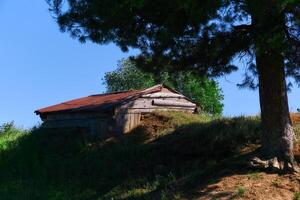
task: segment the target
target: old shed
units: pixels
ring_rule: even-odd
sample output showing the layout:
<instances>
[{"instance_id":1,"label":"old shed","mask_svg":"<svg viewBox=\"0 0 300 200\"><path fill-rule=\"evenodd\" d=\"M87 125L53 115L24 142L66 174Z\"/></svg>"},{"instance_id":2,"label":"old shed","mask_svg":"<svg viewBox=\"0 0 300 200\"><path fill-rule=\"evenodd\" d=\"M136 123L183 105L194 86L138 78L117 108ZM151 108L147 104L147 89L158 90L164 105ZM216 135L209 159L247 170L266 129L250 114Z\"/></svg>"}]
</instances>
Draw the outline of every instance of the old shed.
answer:
<instances>
[{"instance_id":1,"label":"old shed","mask_svg":"<svg viewBox=\"0 0 300 200\"><path fill-rule=\"evenodd\" d=\"M112 93L93 95L65 102L38 110L34 112L43 120L43 127L50 128L88 128L92 134L103 136L114 133L126 133L138 126L141 121L143 114L155 111L176 111L192 113L196 112L196 104L180 93L164 85L157 85L150 88L142 90L132 90Z\"/></svg>"}]
</instances>

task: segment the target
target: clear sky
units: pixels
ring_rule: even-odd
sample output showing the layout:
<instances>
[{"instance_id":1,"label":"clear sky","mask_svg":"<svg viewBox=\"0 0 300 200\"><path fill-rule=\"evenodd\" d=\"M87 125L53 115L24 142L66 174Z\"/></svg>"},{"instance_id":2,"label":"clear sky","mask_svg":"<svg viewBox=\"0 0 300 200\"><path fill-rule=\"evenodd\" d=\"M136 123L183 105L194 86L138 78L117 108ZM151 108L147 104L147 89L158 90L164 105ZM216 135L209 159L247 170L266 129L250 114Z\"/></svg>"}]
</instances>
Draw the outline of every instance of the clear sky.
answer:
<instances>
[{"instance_id":1,"label":"clear sky","mask_svg":"<svg viewBox=\"0 0 300 200\"><path fill-rule=\"evenodd\" d=\"M47 5L44 0L0 0L0 76L0 124L14 120L17 126L27 128L39 123L39 118L34 114L34 110L75 98L104 92L105 88L102 84L102 79L105 72L114 70L119 59L128 57L132 52L128 54L121 52L118 47L112 44L101 46L90 43L82 44L71 38L65 33L61 33L57 25L47 10ZM236 86L242 79L241 75L244 71L240 71L219 80L225 96L224 104L225 104L224 114L228 116L232 116L244 114L255 114L259 113L258 92L244 89L240 90ZM289 95L290 107L293 111L300 107L300 89L295 87Z\"/></svg>"}]
</instances>

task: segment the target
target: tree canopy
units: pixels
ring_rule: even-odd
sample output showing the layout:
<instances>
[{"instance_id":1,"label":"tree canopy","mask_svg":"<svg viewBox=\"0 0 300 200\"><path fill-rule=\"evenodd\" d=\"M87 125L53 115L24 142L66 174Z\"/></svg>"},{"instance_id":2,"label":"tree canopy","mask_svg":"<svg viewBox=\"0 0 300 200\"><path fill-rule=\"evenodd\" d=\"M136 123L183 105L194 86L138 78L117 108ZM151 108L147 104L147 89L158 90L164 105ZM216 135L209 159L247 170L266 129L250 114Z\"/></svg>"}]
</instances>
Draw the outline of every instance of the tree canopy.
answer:
<instances>
[{"instance_id":1,"label":"tree canopy","mask_svg":"<svg viewBox=\"0 0 300 200\"><path fill-rule=\"evenodd\" d=\"M159 74L155 74L147 72L144 72L137 67L134 62L127 59L124 59L119 62L117 69L111 72L107 72L104 77L104 83L106 86L108 92L122 91L132 89L142 89L150 87L156 84L165 84L171 87L180 92L198 104L201 108L203 112L214 115L220 115L223 110L223 103L222 105L223 96L222 91L219 87L218 83L213 80L195 75L190 72L178 72L176 73L162 72Z\"/></svg>"},{"instance_id":2,"label":"tree canopy","mask_svg":"<svg viewBox=\"0 0 300 200\"><path fill-rule=\"evenodd\" d=\"M67 5L61 0L47 0L56 16L62 31L68 31L72 37L77 38L83 42L89 40L101 44L113 42L119 46L122 50L126 51L130 48L138 48L142 51L138 59L145 62L152 58L150 70L154 70L152 66L161 67L170 66L174 68L193 70L211 75L222 75L237 69L231 62L235 57L248 55L247 60L249 64L254 64L255 48L257 41L266 41L270 47L279 48L284 54L288 75L292 75L299 81L299 47L300 3L296 0L207 0L199 1L193 0L183 1L177 0L173 1L165 0L103 0L99 1L93 0L68 0ZM256 19L263 21L257 26L253 23Z\"/></svg>"}]
</instances>

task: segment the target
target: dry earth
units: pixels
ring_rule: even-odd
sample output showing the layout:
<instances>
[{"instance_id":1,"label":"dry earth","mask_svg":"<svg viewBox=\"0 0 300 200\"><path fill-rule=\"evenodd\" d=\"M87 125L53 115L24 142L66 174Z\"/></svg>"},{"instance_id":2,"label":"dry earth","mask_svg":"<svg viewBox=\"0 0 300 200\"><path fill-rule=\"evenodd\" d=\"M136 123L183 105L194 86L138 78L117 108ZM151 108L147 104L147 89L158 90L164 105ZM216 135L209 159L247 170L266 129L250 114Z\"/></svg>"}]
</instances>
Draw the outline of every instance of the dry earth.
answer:
<instances>
[{"instance_id":1,"label":"dry earth","mask_svg":"<svg viewBox=\"0 0 300 200\"><path fill-rule=\"evenodd\" d=\"M300 200L300 174L286 175L281 175L269 173L261 172L252 172L241 174L236 173L232 171L231 175L225 176L227 175L222 176L213 183L200 187L193 195L193 199L202 200L231 200L235 199L252 200ZM300 114L292 113L291 116L293 123L296 128L300 128ZM295 154L295 158L296 156L299 162L300 159L300 154L299 147L296 147ZM295 197L298 192L299 197L297 198Z\"/></svg>"},{"instance_id":2,"label":"dry earth","mask_svg":"<svg viewBox=\"0 0 300 200\"><path fill-rule=\"evenodd\" d=\"M199 197L194 199L203 200L229 200L234 199L257 200L293 200L295 194L300 191L300 175L285 175L269 174L261 172L259 173L253 173L242 175L234 175L222 178L215 183L200 189L198 193Z\"/></svg>"},{"instance_id":3,"label":"dry earth","mask_svg":"<svg viewBox=\"0 0 300 200\"><path fill-rule=\"evenodd\" d=\"M219 171L215 177L210 178L211 181L207 184L202 185L192 191L189 191L189 196L183 199L208 200L233 200L237 199L244 200L300 200L300 174L286 175L279 175L275 173L259 172L247 172L243 169L236 169L232 171L225 169ZM144 123L147 124L147 132L152 133L151 140L154 135L162 130L167 130L171 128L168 123L169 119L165 117L159 118L150 115L144 119ZM292 113L291 116L295 130L298 134L299 138L300 128L300 113ZM300 160L300 150L299 145L295 148L295 156L299 162ZM299 193L299 199L295 199L296 193ZM251 148L247 150L245 151L251 151Z\"/></svg>"},{"instance_id":4,"label":"dry earth","mask_svg":"<svg viewBox=\"0 0 300 200\"><path fill-rule=\"evenodd\" d=\"M292 113L291 116L292 122L295 124L299 124L300 122L300 113Z\"/></svg>"}]
</instances>

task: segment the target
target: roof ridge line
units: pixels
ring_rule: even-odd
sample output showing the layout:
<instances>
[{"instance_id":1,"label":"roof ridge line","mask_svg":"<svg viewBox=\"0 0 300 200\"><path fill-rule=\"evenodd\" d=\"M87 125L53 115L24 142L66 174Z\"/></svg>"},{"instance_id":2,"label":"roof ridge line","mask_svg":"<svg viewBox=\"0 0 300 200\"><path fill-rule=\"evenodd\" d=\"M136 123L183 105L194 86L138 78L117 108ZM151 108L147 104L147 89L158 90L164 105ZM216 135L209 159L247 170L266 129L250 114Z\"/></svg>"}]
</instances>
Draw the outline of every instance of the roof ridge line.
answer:
<instances>
[{"instance_id":1,"label":"roof ridge line","mask_svg":"<svg viewBox=\"0 0 300 200\"><path fill-rule=\"evenodd\" d=\"M120 91L105 93L99 94L89 95L88 97L98 96L102 96L106 95L115 94L123 93L135 91L144 91L142 90L135 90L131 89L131 90Z\"/></svg>"}]
</instances>

